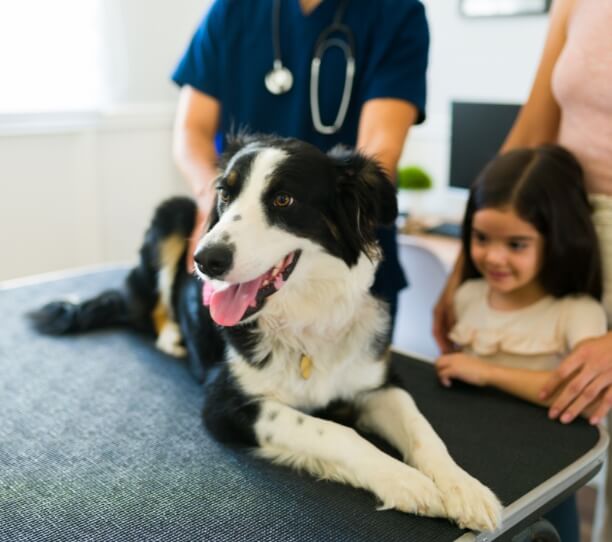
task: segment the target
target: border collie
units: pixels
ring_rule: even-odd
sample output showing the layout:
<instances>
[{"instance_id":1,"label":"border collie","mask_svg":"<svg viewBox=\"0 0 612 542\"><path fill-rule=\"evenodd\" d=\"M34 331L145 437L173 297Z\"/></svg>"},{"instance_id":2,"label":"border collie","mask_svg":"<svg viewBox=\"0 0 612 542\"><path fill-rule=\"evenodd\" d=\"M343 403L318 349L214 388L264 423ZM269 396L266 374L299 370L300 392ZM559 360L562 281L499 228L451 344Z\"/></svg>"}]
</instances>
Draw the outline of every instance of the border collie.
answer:
<instances>
[{"instance_id":1,"label":"border collie","mask_svg":"<svg viewBox=\"0 0 612 542\"><path fill-rule=\"evenodd\" d=\"M254 447L259 455L272 461L306 471L319 478L337 480L373 492L382 507L427 516L449 518L461 526L476 530L494 530L500 523L501 507L494 494L457 465L407 392L393 385L389 372L389 317L387 305L369 293L380 256L375 237L376 224L392 223L397 213L395 193L389 180L375 162L349 149L335 149L328 154L297 140L246 137L232 142L222 160L216 186L216 207L195 252L196 278L185 267L187 240L194 226L196 207L190 199L176 198L163 203L157 210L142 247L138 266L131 270L122 291L109 291L81 304L58 302L49 304L33 315L37 327L45 333L60 334L119 324L155 333L158 348L174 356L188 356L192 370L205 384L204 422L217 439ZM334 420L347 411L357 428L380 435L401 452L405 463L381 451L353 429Z\"/></svg>"}]
</instances>

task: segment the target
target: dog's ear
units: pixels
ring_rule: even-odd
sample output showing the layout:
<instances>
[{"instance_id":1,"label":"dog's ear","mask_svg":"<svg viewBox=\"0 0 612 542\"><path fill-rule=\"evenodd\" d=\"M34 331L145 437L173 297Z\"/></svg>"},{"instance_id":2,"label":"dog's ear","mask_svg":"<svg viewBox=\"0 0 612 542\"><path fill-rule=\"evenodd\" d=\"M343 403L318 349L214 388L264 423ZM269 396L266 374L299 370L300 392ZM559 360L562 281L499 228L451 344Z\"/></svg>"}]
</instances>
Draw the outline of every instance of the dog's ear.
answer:
<instances>
[{"instance_id":1,"label":"dog's ear","mask_svg":"<svg viewBox=\"0 0 612 542\"><path fill-rule=\"evenodd\" d=\"M357 229L358 242L363 250L374 243L376 239L376 227L380 225L391 225L397 217L397 201L395 188L381 167L375 160L371 159L356 151L343 147L334 147L328 154L333 160L337 175L336 194L341 219L354 234Z\"/></svg>"}]
</instances>

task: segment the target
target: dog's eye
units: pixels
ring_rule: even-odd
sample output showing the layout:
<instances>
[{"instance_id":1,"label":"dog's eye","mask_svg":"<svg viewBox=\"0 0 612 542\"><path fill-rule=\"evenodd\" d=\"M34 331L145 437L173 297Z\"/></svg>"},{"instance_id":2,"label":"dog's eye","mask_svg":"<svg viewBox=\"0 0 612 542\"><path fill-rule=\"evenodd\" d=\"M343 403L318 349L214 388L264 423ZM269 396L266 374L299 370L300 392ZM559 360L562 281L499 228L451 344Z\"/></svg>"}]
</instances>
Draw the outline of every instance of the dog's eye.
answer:
<instances>
[{"instance_id":1,"label":"dog's eye","mask_svg":"<svg viewBox=\"0 0 612 542\"><path fill-rule=\"evenodd\" d=\"M230 196L229 192L225 189L223 188L219 188L218 191L218 196L220 201L224 204L228 204L230 201Z\"/></svg>"},{"instance_id":2,"label":"dog's eye","mask_svg":"<svg viewBox=\"0 0 612 542\"><path fill-rule=\"evenodd\" d=\"M281 208L291 206L294 202L294 198L285 193L281 193L276 195L273 201L273 206Z\"/></svg>"}]
</instances>

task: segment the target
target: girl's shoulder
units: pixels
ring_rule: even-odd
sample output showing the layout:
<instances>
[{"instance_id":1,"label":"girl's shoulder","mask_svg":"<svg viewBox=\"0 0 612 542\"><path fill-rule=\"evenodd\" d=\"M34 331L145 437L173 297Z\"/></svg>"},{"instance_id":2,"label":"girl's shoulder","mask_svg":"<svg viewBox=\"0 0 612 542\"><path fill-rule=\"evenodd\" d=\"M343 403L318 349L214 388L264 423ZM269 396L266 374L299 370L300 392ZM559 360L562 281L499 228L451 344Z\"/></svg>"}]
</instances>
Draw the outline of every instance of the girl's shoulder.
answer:
<instances>
[{"instance_id":1,"label":"girl's shoulder","mask_svg":"<svg viewBox=\"0 0 612 542\"><path fill-rule=\"evenodd\" d=\"M462 283L457 290L454 298L455 310L458 315L464 313L469 306L476 304L482 304L486 303L488 286L485 280L481 278L467 280Z\"/></svg>"},{"instance_id":2,"label":"girl's shoulder","mask_svg":"<svg viewBox=\"0 0 612 542\"><path fill-rule=\"evenodd\" d=\"M606 317L605 309L601 303L589 295L583 294L578 295L570 295L559 298L551 298L551 302L544 308L547 318L553 318L559 321L559 325L564 326L572 325L581 320L590 321L590 320L605 321Z\"/></svg>"},{"instance_id":3,"label":"girl's shoulder","mask_svg":"<svg viewBox=\"0 0 612 542\"><path fill-rule=\"evenodd\" d=\"M567 311L574 311L589 310L604 311L602 303L593 298L592 296L584 294L580 294L578 295L569 295L557 300Z\"/></svg>"},{"instance_id":4,"label":"girl's shoulder","mask_svg":"<svg viewBox=\"0 0 612 542\"><path fill-rule=\"evenodd\" d=\"M575 295L562 298L557 301L559 308L559 332L565 336L568 345L571 349L578 343L583 340L603 335L607 332L607 318L605 310L602 304L590 296L586 295Z\"/></svg>"}]
</instances>

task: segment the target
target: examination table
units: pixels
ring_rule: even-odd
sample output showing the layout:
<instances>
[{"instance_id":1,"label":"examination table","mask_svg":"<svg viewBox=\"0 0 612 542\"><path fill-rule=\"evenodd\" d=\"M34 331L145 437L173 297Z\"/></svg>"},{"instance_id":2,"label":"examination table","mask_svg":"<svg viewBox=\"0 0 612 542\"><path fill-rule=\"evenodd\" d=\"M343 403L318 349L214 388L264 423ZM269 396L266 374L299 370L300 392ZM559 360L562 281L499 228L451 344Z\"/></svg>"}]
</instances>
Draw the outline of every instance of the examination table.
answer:
<instances>
[{"instance_id":1,"label":"examination table","mask_svg":"<svg viewBox=\"0 0 612 542\"><path fill-rule=\"evenodd\" d=\"M469 533L442 519L421 518L394 511L378 511L372 494L336 483L317 480L255 458L247 452L224 447L210 437L201 424L202 390L189 374L186 364L156 351L152 341L128 330L108 330L61 338L41 336L32 331L24 314L46 302L73 294L85 297L121 283L127 269L114 267L3 284L0 295L0 541L100 542L143 541L184 542L190 541L314 541L321 542L398 541L509 540L571 492L587 482L600 468L608 441L607 433L580 420L568 426L547 420L546 411L497 392L456 384L449 390L439 386L431 365L394 352L394 358L401 380L461 466L494 490L505 505L503 529L497 533Z\"/></svg>"}]
</instances>

